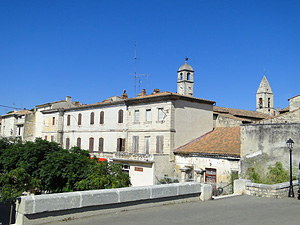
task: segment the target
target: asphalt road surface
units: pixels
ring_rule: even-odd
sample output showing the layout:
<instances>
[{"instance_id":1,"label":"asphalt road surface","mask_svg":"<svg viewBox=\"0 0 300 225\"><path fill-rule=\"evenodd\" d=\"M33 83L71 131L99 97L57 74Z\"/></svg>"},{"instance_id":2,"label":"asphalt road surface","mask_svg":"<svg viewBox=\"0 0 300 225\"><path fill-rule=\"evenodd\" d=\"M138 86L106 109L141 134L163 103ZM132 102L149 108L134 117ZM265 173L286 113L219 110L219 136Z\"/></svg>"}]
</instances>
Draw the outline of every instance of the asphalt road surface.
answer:
<instances>
[{"instance_id":1,"label":"asphalt road surface","mask_svg":"<svg viewBox=\"0 0 300 225\"><path fill-rule=\"evenodd\" d=\"M204 202L196 202L176 204L172 204L154 207L140 209L90 217L86 218L53 223L50 224L61 225L126 225L160 225L158 224L168 225L236 225L300 225L300 200L287 198L281 199L262 198L249 196L236 196L234 197L226 198Z\"/></svg>"}]
</instances>

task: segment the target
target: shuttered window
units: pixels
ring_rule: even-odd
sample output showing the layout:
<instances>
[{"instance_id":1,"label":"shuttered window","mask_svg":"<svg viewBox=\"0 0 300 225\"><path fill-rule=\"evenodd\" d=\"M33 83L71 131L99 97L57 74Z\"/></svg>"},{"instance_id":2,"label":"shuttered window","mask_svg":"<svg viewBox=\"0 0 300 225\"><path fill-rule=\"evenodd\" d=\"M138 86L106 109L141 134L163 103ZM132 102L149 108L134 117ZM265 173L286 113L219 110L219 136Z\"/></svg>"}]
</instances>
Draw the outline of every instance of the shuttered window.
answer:
<instances>
[{"instance_id":1,"label":"shuttered window","mask_svg":"<svg viewBox=\"0 0 300 225\"><path fill-rule=\"evenodd\" d=\"M104 111L101 111L100 114L100 124L104 124Z\"/></svg>"},{"instance_id":2,"label":"shuttered window","mask_svg":"<svg viewBox=\"0 0 300 225\"><path fill-rule=\"evenodd\" d=\"M71 125L70 124L70 115L67 115L67 126Z\"/></svg>"},{"instance_id":3,"label":"shuttered window","mask_svg":"<svg viewBox=\"0 0 300 225\"><path fill-rule=\"evenodd\" d=\"M134 122L139 122L139 110L135 110L134 117Z\"/></svg>"},{"instance_id":4,"label":"shuttered window","mask_svg":"<svg viewBox=\"0 0 300 225\"><path fill-rule=\"evenodd\" d=\"M133 136L133 144L132 148L134 153L137 153L139 150L139 136Z\"/></svg>"},{"instance_id":5,"label":"shuttered window","mask_svg":"<svg viewBox=\"0 0 300 225\"><path fill-rule=\"evenodd\" d=\"M81 138L77 138L77 147L81 148Z\"/></svg>"},{"instance_id":6,"label":"shuttered window","mask_svg":"<svg viewBox=\"0 0 300 225\"><path fill-rule=\"evenodd\" d=\"M123 111L121 108L118 112L118 123L123 123Z\"/></svg>"},{"instance_id":7,"label":"shuttered window","mask_svg":"<svg viewBox=\"0 0 300 225\"><path fill-rule=\"evenodd\" d=\"M145 139L145 154L149 154L150 152L150 136L146 136Z\"/></svg>"},{"instance_id":8,"label":"shuttered window","mask_svg":"<svg viewBox=\"0 0 300 225\"><path fill-rule=\"evenodd\" d=\"M94 112L91 112L90 117L90 123L91 125L94 124Z\"/></svg>"},{"instance_id":9,"label":"shuttered window","mask_svg":"<svg viewBox=\"0 0 300 225\"><path fill-rule=\"evenodd\" d=\"M163 153L164 141L164 136L156 136L156 153Z\"/></svg>"},{"instance_id":10,"label":"shuttered window","mask_svg":"<svg viewBox=\"0 0 300 225\"><path fill-rule=\"evenodd\" d=\"M151 121L151 109L146 109L146 121L149 122Z\"/></svg>"},{"instance_id":11,"label":"shuttered window","mask_svg":"<svg viewBox=\"0 0 300 225\"><path fill-rule=\"evenodd\" d=\"M80 112L78 115L78 125L81 125L82 123L82 114Z\"/></svg>"},{"instance_id":12,"label":"shuttered window","mask_svg":"<svg viewBox=\"0 0 300 225\"><path fill-rule=\"evenodd\" d=\"M69 149L70 147L70 139L68 138L66 138L66 149Z\"/></svg>"},{"instance_id":13,"label":"shuttered window","mask_svg":"<svg viewBox=\"0 0 300 225\"><path fill-rule=\"evenodd\" d=\"M89 141L89 151L92 152L94 151L94 138L90 138Z\"/></svg>"},{"instance_id":14,"label":"shuttered window","mask_svg":"<svg viewBox=\"0 0 300 225\"><path fill-rule=\"evenodd\" d=\"M164 115L163 108L159 108L158 111L158 119L159 121L163 121L164 117Z\"/></svg>"},{"instance_id":15,"label":"shuttered window","mask_svg":"<svg viewBox=\"0 0 300 225\"><path fill-rule=\"evenodd\" d=\"M104 140L103 138L99 138L99 152L103 152L103 148Z\"/></svg>"},{"instance_id":16,"label":"shuttered window","mask_svg":"<svg viewBox=\"0 0 300 225\"><path fill-rule=\"evenodd\" d=\"M118 138L117 141L117 151L125 151L125 138Z\"/></svg>"}]
</instances>

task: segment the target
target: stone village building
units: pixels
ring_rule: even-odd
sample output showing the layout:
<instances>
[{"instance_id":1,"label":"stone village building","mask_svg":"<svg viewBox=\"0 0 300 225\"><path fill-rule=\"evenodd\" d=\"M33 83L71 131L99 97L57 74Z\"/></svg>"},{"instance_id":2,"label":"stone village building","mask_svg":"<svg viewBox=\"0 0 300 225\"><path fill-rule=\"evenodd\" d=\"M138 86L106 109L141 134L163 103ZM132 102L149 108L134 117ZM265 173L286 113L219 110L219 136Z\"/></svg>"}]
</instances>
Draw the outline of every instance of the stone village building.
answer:
<instances>
[{"instance_id":1,"label":"stone village building","mask_svg":"<svg viewBox=\"0 0 300 225\"><path fill-rule=\"evenodd\" d=\"M89 150L91 155L104 159L123 164L123 168L129 173L133 186L157 184L165 175L183 181L191 179L223 186L228 182L229 175L236 172L243 173L249 165L247 159L260 155L263 151L261 142L270 144L273 139L269 137L268 142L262 141L271 134L273 129L264 129L268 124L280 121L286 123L299 123L299 109L300 95L289 99L291 105L283 111L275 110L273 106L273 94L270 86L265 76L264 76L258 89L256 97L257 107L256 111L243 110L214 106L216 102L193 97L194 73L193 68L186 63L177 71L177 93L167 92L161 92L156 88L152 94L147 95L144 89L136 98L129 98L124 91L121 97L115 96L98 103L86 105L72 101L71 97L67 96L66 100L37 105L34 112L29 112L20 117L23 122L8 122L13 115L2 115L1 136L9 136L7 124L17 127L23 125L19 134L14 127L14 136L19 136L24 140L33 140L37 137L60 143L63 147L68 149L74 146ZM299 124L291 125L292 129L299 129ZM285 144L285 136L280 139ZM262 136L261 130L268 134ZM278 130L284 133L286 128ZM296 139L296 131L292 136Z\"/></svg>"},{"instance_id":2,"label":"stone village building","mask_svg":"<svg viewBox=\"0 0 300 225\"><path fill-rule=\"evenodd\" d=\"M83 149L88 149L91 155L123 164L124 170L128 171L133 186L157 184L164 176L179 178L179 174L175 170L175 161L173 151L180 146L212 130L213 126L213 106L216 102L193 97L194 73L193 68L185 62L179 69L177 73L177 93L167 92L161 92L157 89L148 96L144 90L136 98L128 98L125 92L121 97L115 96L98 103L86 105L76 102L72 102L69 96L65 100L37 105L33 113L27 117L26 132L22 135L23 140L33 140L37 137L60 143L66 150L74 146L79 146Z\"/></svg>"}]
</instances>

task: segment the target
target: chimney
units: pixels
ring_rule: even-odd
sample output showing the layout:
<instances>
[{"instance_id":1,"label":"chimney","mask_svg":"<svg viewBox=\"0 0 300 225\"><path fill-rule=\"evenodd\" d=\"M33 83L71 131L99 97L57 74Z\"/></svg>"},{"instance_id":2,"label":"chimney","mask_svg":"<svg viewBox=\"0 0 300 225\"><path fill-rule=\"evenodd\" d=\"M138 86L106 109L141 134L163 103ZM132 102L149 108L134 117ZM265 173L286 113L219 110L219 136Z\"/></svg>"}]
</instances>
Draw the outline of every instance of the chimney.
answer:
<instances>
[{"instance_id":1,"label":"chimney","mask_svg":"<svg viewBox=\"0 0 300 225\"><path fill-rule=\"evenodd\" d=\"M147 95L146 94L146 90L144 88L141 93L138 94L138 97L143 96Z\"/></svg>"},{"instance_id":2,"label":"chimney","mask_svg":"<svg viewBox=\"0 0 300 225\"><path fill-rule=\"evenodd\" d=\"M70 96L66 96L66 102L71 103L72 101L72 97Z\"/></svg>"},{"instance_id":3,"label":"chimney","mask_svg":"<svg viewBox=\"0 0 300 225\"><path fill-rule=\"evenodd\" d=\"M160 92L160 90L158 89L154 89L153 94L156 94Z\"/></svg>"},{"instance_id":4,"label":"chimney","mask_svg":"<svg viewBox=\"0 0 300 225\"><path fill-rule=\"evenodd\" d=\"M125 89L121 96L121 99L128 99L128 96Z\"/></svg>"}]
</instances>

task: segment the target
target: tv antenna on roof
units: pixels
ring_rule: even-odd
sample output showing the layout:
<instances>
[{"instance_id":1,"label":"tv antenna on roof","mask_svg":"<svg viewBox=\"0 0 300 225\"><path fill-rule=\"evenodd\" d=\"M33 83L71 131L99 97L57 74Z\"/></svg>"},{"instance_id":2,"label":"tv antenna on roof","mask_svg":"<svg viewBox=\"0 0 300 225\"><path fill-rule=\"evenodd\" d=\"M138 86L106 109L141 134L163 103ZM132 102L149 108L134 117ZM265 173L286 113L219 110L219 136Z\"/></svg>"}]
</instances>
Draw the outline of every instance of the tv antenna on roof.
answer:
<instances>
[{"instance_id":1,"label":"tv antenna on roof","mask_svg":"<svg viewBox=\"0 0 300 225\"><path fill-rule=\"evenodd\" d=\"M135 61L135 71L134 75L135 81L135 96L137 96L136 90L137 88L136 81L137 83L137 77L138 79L138 90L140 93L140 84L142 83L141 78L141 76L146 76L146 91L148 88L148 78L149 74L137 74L136 68L137 60L138 59L136 55L136 40L135 42L135 59L134 57Z\"/></svg>"}]
</instances>

